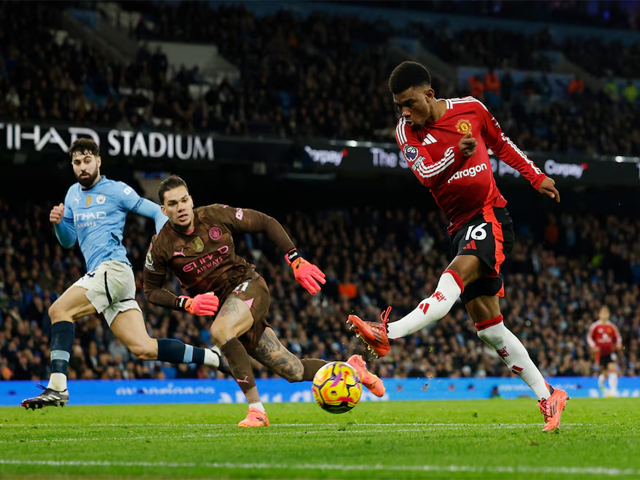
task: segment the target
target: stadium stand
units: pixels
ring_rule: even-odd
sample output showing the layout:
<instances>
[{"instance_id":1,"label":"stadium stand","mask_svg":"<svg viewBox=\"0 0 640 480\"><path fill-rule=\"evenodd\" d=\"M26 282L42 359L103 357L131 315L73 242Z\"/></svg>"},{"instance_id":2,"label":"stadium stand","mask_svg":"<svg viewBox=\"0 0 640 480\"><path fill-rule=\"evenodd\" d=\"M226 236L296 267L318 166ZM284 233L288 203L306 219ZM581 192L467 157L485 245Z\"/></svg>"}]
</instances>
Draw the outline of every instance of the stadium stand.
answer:
<instances>
[{"instance_id":1,"label":"stadium stand","mask_svg":"<svg viewBox=\"0 0 640 480\"><path fill-rule=\"evenodd\" d=\"M430 292L447 262L447 239L442 218L434 210L366 208L334 208L307 212L283 213L281 220L308 258L321 266L329 279L320 296L312 297L300 289L282 259L263 238L243 236L237 239L238 251L256 264L270 286L273 300L269 320L292 353L333 360L345 358L361 346L346 329L344 319L355 309L374 319L388 304L394 305L393 316L401 316L414 308L416 300ZM567 213L559 218L551 217L540 223L518 223L520 241L504 268L508 295L502 309L510 327L523 341L545 375L590 375L592 367L584 336L600 304L606 301L622 334L624 349L620 362L622 375L638 375L638 339L640 335L640 221L622 223L617 216ZM0 374L4 380L47 378L49 365L49 305L85 270L78 249L62 250L48 226L49 204L14 205L1 200L0 294ZM460 303L450 314L432 327L396 343L388 357L371 365L382 376L415 377L510 376L495 353L484 347ZM70 366L70 378L206 378L216 375L206 367L173 366L135 360L112 335L102 320L95 316L78 322L76 344ZM124 239L138 280L138 300L143 307L149 332L156 337L174 337L199 346L210 344L208 319L152 306L143 299L141 273L152 226L130 220ZM256 363L257 375L272 375ZM170 288L180 290L176 281Z\"/></svg>"},{"instance_id":2,"label":"stadium stand","mask_svg":"<svg viewBox=\"0 0 640 480\"><path fill-rule=\"evenodd\" d=\"M69 121L126 128L169 128L180 131L212 131L231 135L268 134L284 137L303 136L345 139L391 141L396 116L389 100L385 80L393 64L384 46L396 32L390 24L373 24L358 18L318 14L302 19L285 10L261 18L242 7L222 5L213 10L201 2L181 2L174 12L162 4L146 4L145 18L139 23L155 27L135 28L133 34L141 38L216 43L221 53L239 66L242 80L209 85L206 95L195 99L188 86L203 81L197 69L169 69L165 52L141 45L136 57L128 66L109 60L93 48L68 36L56 34L61 11L46 4L37 6L35 17L52 16L56 23L34 27L39 35L20 36L21 23L13 18L25 18L24 4L5 1L2 5L3 59L0 63L0 116L14 120ZM499 30L447 31L446 26L434 32L414 23L411 30L435 53L455 65L500 68L496 95L485 89L486 71L481 74L482 89L476 90L465 78L452 88L434 79L434 85L441 96L461 96L473 93L486 102L515 143L528 150L626 155L640 155L640 139L637 85L620 80L618 76L638 76L636 43L626 47L596 39L585 41L569 38L561 45L544 32L528 35ZM617 78L607 90L571 89L567 79L560 86L543 51L558 48L596 75ZM532 74L511 77L510 70ZM515 54L524 50L534 52L530 57Z\"/></svg>"}]
</instances>

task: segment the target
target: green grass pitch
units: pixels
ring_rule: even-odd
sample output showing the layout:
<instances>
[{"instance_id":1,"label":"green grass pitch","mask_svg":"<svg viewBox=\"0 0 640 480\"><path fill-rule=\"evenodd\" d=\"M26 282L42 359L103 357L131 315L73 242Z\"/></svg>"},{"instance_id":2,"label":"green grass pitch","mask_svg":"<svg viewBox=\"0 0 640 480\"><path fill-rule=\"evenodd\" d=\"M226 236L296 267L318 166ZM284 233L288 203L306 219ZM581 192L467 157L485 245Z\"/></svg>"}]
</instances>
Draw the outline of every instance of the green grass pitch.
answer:
<instances>
[{"instance_id":1,"label":"green grass pitch","mask_svg":"<svg viewBox=\"0 0 640 480\"><path fill-rule=\"evenodd\" d=\"M267 404L271 428L241 429L236 426L246 413L245 405L177 405L50 408L38 411L26 411L20 408L0 408L0 478L107 479L203 478L336 479L567 479L640 478L640 399L577 399L568 401L560 433L542 434L542 417L533 400L495 400L482 401L364 402L347 414L330 415L313 404Z\"/></svg>"}]
</instances>

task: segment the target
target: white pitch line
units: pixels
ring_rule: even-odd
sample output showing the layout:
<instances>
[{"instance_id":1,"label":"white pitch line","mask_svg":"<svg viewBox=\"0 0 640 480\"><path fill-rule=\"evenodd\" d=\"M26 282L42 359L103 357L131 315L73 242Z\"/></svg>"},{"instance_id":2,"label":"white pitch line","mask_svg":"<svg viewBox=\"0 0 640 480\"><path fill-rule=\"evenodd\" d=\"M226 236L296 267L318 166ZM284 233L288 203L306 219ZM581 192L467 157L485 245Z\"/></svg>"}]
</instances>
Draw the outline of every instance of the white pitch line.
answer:
<instances>
[{"instance_id":1,"label":"white pitch line","mask_svg":"<svg viewBox=\"0 0 640 480\"><path fill-rule=\"evenodd\" d=\"M404 423L371 423L349 422L347 423L283 423L273 424L271 428L286 427L324 427L347 426L360 426L364 427L373 426L412 426L429 427L448 426L465 427L482 427L493 428L540 426L543 423L499 423L495 424L473 423L426 423L422 422ZM98 427L107 427L112 428L123 427L198 427L215 428L219 427L236 428L235 423L150 423L97 423L89 424L67 423L36 423L32 424L28 423L8 423L0 424L3 428L12 427L21 428L36 427L41 427L46 428L51 427L60 428L67 427L71 428ZM595 423L562 423L563 426L597 426L602 425Z\"/></svg>"},{"instance_id":2,"label":"white pitch line","mask_svg":"<svg viewBox=\"0 0 640 480\"><path fill-rule=\"evenodd\" d=\"M194 468L217 469L294 470L304 471L313 470L360 471L425 471L483 473L511 473L560 474L587 475L605 475L609 476L640 475L640 470L631 468L627 469L600 467L558 467L496 466L442 465L421 465L413 466L383 465L379 464L373 465L315 464L284 464L213 462L207 463L183 462L136 462L98 461L8 460L0 459L0 465L21 465L59 467L127 467L162 468Z\"/></svg>"},{"instance_id":3,"label":"white pitch line","mask_svg":"<svg viewBox=\"0 0 640 480\"><path fill-rule=\"evenodd\" d=\"M246 432L226 433L195 434L177 435L130 436L106 437L88 437L52 439L35 439L1 440L0 444L39 443L63 443L67 442L112 441L125 442L123 441L155 440L153 441L164 440L185 439L194 438L198 439L205 438L240 437L247 437ZM388 430L375 429L359 430L348 429L342 430L311 430L303 432L301 431L273 431L270 429L260 431L260 433L254 437L288 436L307 435L318 435L355 434L388 433ZM424 432L429 430L421 429L403 429L402 432ZM446 430L464 430L460 426L455 428Z\"/></svg>"},{"instance_id":4,"label":"white pitch line","mask_svg":"<svg viewBox=\"0 0 640 480\"><path fill-rule=\"evenodd\" d=\"M159 434L147 436L130 436L104 437L52 438L5 440L0 440L0 444L37 443L54 443L104 441L133 441L152 440L156 441L193 438L197 439L208 438L237 437L247 437L247 431L238 431L237 426L235 432L174 435L170 434ZM319 435L352 434L383 434L388 433L389 429L353 429L363 425L353 425L335 431L335 426L330 429L324 428L315 430L311 429L303 431L280 431L274 428L264 429L255 432L254 438L277 436ZM432 427L439 431L464 431L468 427L449 424L439 424L422 426L412 425L419 428L407 428L395 430L399 432L428 432L434 430ZM541 430L541 426L536 424L524 424L525 427L535 427ZM498 428L514 429L516 426L505 425ZM498 427L489 426L491 430Z\"/></svg>"}]
</instances>

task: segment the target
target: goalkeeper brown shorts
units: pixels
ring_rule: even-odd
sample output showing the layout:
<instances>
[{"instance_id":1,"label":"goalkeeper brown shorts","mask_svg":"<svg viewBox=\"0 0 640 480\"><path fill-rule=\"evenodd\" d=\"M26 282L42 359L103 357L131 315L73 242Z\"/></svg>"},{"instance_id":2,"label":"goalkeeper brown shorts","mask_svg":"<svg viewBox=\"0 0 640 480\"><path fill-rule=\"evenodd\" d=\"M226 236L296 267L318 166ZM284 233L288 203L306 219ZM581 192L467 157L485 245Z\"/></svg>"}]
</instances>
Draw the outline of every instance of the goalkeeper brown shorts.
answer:
<instances>
[{"instance_id":1,"label":"goalkeeper brown shorts","mask_svg":"<svg viewBox=\"0 0 640 480\"><path fill-rule=\"evenodd\" d=\"M253 271L240 283L234 289L228 297L236 296L242 300L249 308L254 320L252 327L244 334L239 337L239 341L243 344L249 355L253 354L265 330L269 325L267 319L270 303L270 296L268 287L265 281L260 275Z\"/></svg>"}]
</instances>

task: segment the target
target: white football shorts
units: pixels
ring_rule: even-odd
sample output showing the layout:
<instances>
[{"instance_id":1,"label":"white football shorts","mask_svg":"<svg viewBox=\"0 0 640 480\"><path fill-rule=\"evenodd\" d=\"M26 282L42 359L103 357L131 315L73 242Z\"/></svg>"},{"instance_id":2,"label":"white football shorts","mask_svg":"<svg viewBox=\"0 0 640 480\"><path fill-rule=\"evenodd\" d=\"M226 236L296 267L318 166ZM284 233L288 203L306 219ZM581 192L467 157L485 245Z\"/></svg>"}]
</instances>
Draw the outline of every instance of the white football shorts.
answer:
<instances>
[{"instance_id":1,"label":"white football shorts","mask_svg":"<svg viewBox=\"0 0 640 480\"><path fill-rule=\"evenodd\" d=\"M103 313L109 327L119 313L132 309L141 310L135 298L136 293L135 278L131 267L124 263L116 261L105 261L94 270L86 274L72 285L87 289L86 296L98 313Z\"/></svg>"}]
</instances>

